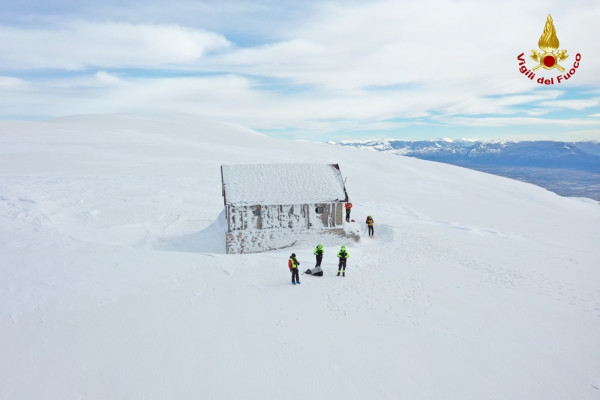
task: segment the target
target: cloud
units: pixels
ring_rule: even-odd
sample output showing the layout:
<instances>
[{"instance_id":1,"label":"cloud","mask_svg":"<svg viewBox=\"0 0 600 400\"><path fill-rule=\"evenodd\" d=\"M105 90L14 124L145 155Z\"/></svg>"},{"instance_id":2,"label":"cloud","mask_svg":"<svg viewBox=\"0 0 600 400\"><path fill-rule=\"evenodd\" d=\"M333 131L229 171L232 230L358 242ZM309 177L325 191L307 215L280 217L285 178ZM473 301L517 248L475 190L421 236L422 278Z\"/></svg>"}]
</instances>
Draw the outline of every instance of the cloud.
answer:
<instances>
[{"instance_id":1,"label":"cloud","mask_svg":"<svg viewBox=\"0 0 600 400\"><path fill-rule=\"evenodd\" d=\"M596 107L600 105L600 98L593 98L591 99L582 99L562 100L558 100L542 102L539 105L547 107L556 108L561 108L573 110L583 110L587 108Z\"/></svg>"},{"instance_id":2,"label":"cloud","mask_svg":"<svg viewBox=\"0 0 600 400\"><path fill-rule=\"evenodd\" d=\"M229 47L230 43L222 36L215 33L173 25L130 24L117 22L91 23L78 21L67 23L58 27L41 29L6 27L0 27L0 64L2 69L61 69L74 70L89 67L140 67L149 68L195 62L208 52Z\"/></svg>"},{"instance_id":3,"label":"cloud","mask_svg":"<svg viewBox=\"0 0 600 400\"><path fill-rule=\"evenodd\" d=\"M0 88L6 89L9 88L17 88L22 87L27 84L26 83L25 81L21 79L8 76L0 76Z\"/></svg>"},{"instance_id":4,"label":"cloud","mask_svg":"<svg viewBox=\"0 0 600 400\"><path fill-rule=\"evenodd\" d=\"M343 132L354 134L379 132L386 137L392 132L411 130L418 126L429 126L428 131L440 131L432 136L440 136L445 127L530 127L549 125L556 127L600 127L597 120L591 121L581 118L545 119L532 113L531 117L517 117L505 110L515 105L519 106L560 97L562 91L545 91L537 94L486 98L484 104L478 104L477 97L458 104L454 94L443 91L432 91L417 88L408 93L393 91L361 91L350 97L334 93L326 93L316 97L310 92L293 96L283 93L262 90L260 81L234 74L198 77L145 78L127 77L103 71L99 71L76 78L53 79L45 82L30 82L14 80L20 84L2 90L7 95L0 98L0 109L9 110L13 115L34 114L38 119L66 115L100 113L120 113L153 114L170 113L202 115L266 131L301 132L305 135L325 135L329 132Z\"/></svg>"},{"instance_id":5,"label":"cloud","mask_svg":"<svg viewBox=\"0 0 600 400\"><path fill-rule=\"evenodd\" d=\"M526 21L530 24L528 7L522 7L524 13L515 15L510 2L501 4L489 2L463 4L443 1L431 3L431 9L418 2L377 1L357 4L351 7L328 3L305 24L287 32L288 40L247 49L234 49L226 54L211 58L212 65L239 73L286 78L295 83L336 90L351 91L376 86L422 83L433 86L472 89L485 93L487 89L498 88L497 80L507 84L517 69L515 45L522 44L526 51L530 43L519 36L519 31L507 28ZM529 42L537 43L537 33ZM540 32L545 13L540 21Z\"/></svg>"},{"instance_id":6,"label":"cloud","mask_svg":"<svg viewBox=\"0 0 600 400\"><path fill-rule=\"evenodd\" d=\"M0 70L10 96L0 100L0 109L35 118L94 112L177 113L202 114L264 130L318 133L329 132L390 131L427 126L440 128L486 126L534 129L536 123L565 127L570 116L575 126L582 121L598 111L597 90L600 79L593 69L600 59L591 57L600 28L592 15L600 6L590 2L585 9L554 0L523 3L519 1L434 1L426 4L416 1L344 1L297 3L259 0L257 4L231 0L223 3L176 1L161 15L159 3L143 4L128 0L120 12L113 1L103 5L102 16L106 22L94 22L81 6L76 12L79 21L52 19L53 25L0 27ZM551 8L561 42L573 59L578 51L584 55L576 76L560 85L546 88L524 77L518 70L517 55L536 47L549 9ZM544 117L561 108L559 124ZM47 75L34 69L55 69L61 72Z\"/></svg>"},{"instance_id":7,"label":"cloud","mask_svg":"<svg viewBox=\"0 0 600 400\"><path fill-rule=\"evenodd\" d=\"M530 104L538 104L542 100L555 99L565 92L557 90L546 90L548 91L527 94L511 95L489 97L483 96L474 96L466 98L451 105L443 109L444 113L450 115L460 115L507 114L513 114L517 111L513 106L520 106Z\"/></svg>"},{"instance_id":8,"label":"cloud","mask_svg":"<svg viewBox=\"0 0 600 400\"><path fill-rule=\"evenodd\" d=\"M99 82L104 84L111 85L118 85L123 83L123 80L118 77L119 76L102 71L98 71L95 75L95 76Z\"/></svg>"},{"instance_id":9,"label":"cloud","mask_svg":"<svg viewBox=\"0 0 600 400\"><path fill-rule=\"evenodd\" d=\"M592 126L600 128L600 121L580 118L556 119L550 119L530 117L495 117L475 118L453 117L444 117L439 119L442 122L452 125L456 125L468 127L495 127L518 126L532 126L536 127L547 126L580 127Z\"/></svg>"}]
</instances>

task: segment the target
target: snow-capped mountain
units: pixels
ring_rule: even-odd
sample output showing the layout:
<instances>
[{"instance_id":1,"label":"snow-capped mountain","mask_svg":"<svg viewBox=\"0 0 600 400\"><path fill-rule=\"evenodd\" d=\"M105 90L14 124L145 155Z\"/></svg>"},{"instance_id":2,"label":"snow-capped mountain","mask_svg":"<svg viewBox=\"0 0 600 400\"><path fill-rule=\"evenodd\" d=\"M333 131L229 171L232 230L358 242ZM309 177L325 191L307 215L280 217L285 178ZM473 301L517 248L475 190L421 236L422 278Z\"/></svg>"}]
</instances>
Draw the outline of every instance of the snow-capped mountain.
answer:
<instances>
[{"instance_id":1,"label":"snow-capped mountain","mask_svg":"<svg viewBox=\"0 0 600 400\"><path fill-rule=\"evenodd\" d=\"M192 117L86 116L45 122L0 121L0 399L424 399L593 400L600 395L600 273L600 206L592 200L561 197L537 186L450 165L355 148L271 139L243 127ZM292 286L286 261L295 251L303 270L314 267L313 251L320 237L297 242L291 248L258 254L225 255L221 164L339 163L353 207L350 226L363 234L359 242L326 244L323 262L324 277L301 276L301 285ZM345 244L350 255L345 277L336 277L338 249ZM367 214L375 219L375 239L364 235Z\"/></svg>"},{"instance_id":2,"label":"snow-capped mountain","mask_svg":"<svg viewBox=\"0 0 600 400\"><path fill-rule=\"evenodd\" d=\"M600 142L579 142L531 141L512 142L506 141L469 141L463 140L455 141L447 139L420 141L405 141L389 139L383 140L359 141L342 141L339 145L363 148L372 148L379 151L388 151L404 155L454 164L475 164L488 165L575 169L596 172L600 172Z\"/></svg>"},{"instance_id":3,"label":"snow-capped mountain","mask_svg":"<svg viewBox=\"0 0 600 400\"><path fill-rule=\"evenodd\" d=\"M581 142L529 141L516 142L504 141L494 141L454 140L446 139L419 141L406 141L390 139L382 140L356 141L344 141L336 144L386 152L456 165L521 180L538 185L565 196L589 197L600 201L600 142L595 141Z\"/></svg>"}]
</instances>

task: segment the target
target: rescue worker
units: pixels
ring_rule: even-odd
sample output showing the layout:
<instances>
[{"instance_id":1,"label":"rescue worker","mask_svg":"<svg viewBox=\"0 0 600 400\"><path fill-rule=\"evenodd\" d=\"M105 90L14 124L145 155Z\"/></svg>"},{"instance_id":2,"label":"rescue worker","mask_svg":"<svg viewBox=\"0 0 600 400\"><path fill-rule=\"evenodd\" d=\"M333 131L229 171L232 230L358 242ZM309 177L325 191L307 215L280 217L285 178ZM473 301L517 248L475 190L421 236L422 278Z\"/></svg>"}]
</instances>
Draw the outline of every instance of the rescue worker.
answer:
<instances>
[{"instance_id":1,"label":"rescue worker","mask_svg":"<svg viewBox=\"0 0 600 400\"><path fill-rule=\"evenodd\" d=\"M346 221L349 222L350 222L350 214L352 206L353 206L351 202L347 202L346 204L345 202L346 216Z\"/></svg>"},{"instance_id":2,"label":"rescue worker","mask_svg":"<svg viewBox=\"0 0 600 400\"><path fill-rule=\"evenodd\" d=\"M366 220L366 223L368 227L368 233L371 238L374 236L374 226L373 228L374 221L372 217L370 216L368 216Z\"/></svg>"},{"instance_id":3,"label":"rescue worker","mask_svg":"<svg viewBox=\"0 0 600 400\"><path fill-rule=\"evenodd\" d=\"M316 257L316 263L315 267L320 267L324 253L323 245L322 244L318 244L314 251L314 253Z\"/></svg>"},{"instance_id":4,"label":"rescue worker","mask_svg":"<svg viewBox=\"0 0 600 400\"><path fill-rule=\"evenodd\" d=\"M289 259L288 264L290 271L292 275L292 282L295 286L295 284L300 284L299 277L298 267L300 263L297 259L295 253L292 253Z\"/></svg>"},{"instance_id":5,"label":"rescue worker","mask_svg":"<svg viewBox=\"0 0 600 400\"><path fill-rule=\"evenodd\" d=\"M345 277L346 262L349 257L349 255L347 251L346 250L345 246L341 246L341 248L337 255L339 259L338 270L337 276L340 276L340 273L342 273L342 276Z\"/></svg>"}]
</instances>

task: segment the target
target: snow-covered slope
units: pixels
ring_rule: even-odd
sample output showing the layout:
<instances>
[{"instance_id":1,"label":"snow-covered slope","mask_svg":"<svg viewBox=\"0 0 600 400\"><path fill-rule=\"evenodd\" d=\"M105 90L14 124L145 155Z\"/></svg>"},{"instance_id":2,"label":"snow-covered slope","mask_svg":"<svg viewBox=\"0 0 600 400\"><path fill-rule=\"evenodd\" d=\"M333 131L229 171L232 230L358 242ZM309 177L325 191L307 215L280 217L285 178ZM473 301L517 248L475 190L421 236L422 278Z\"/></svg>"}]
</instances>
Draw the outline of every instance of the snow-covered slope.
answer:
<instances>
[{"instance_id":1,"label":"snow-covered slope","mask_svg":"<svg viewBox=\"0 0 600 400\"><path fill-rule=\"evenodd\" d=\"M600 245L600 204L584 199L563 198L535 186L448 165L336 146L274 140L240 127L189 117L86 116L42 123L0 121L0 398L6 399L400 399L596 399L600 397ZM353 206L354 229L362 231L367 213L375 218L375 238L347 244L350 254L346 278L335 277L337 245L325 247L324 278L301 275L302 285L292 287L286 261L292 250L298 255L303 270L314 266L313 243L300 243L292 249L249 255L224 255L220 164L273 163L339 163Z\"/></svg>"}]
</instances>

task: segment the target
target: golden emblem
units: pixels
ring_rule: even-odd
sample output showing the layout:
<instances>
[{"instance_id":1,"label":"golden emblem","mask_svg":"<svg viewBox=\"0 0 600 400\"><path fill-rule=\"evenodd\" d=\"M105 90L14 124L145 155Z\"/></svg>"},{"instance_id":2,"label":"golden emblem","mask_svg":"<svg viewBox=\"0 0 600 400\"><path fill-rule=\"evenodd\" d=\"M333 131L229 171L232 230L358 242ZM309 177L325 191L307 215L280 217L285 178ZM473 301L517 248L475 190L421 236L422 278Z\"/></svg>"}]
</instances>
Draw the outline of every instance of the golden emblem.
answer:
<instances>
[{"instance_id":1,"label":"golden emblem","mask_svg":"<svg viewBox=\"0 0 600 400\"><path fill-rule=\"evenodd\" d=\"M542 67L548 70L555 68L559 69L562 73L565 69L557 63L566 59L569 56L566 54L567 50L557 50L559 47L559 42L551 15L549 13L544 29L544 31L539 40L538 43L539 48L545 52L543 53L536 50L532 50L532 54L529 56L535 61L539 61L539 65L535 66L532 70L536 70Z\"/></svg>"}]
</instances>

